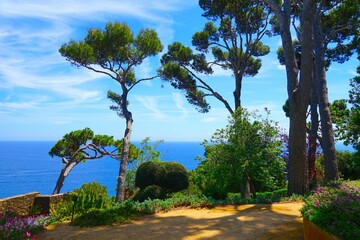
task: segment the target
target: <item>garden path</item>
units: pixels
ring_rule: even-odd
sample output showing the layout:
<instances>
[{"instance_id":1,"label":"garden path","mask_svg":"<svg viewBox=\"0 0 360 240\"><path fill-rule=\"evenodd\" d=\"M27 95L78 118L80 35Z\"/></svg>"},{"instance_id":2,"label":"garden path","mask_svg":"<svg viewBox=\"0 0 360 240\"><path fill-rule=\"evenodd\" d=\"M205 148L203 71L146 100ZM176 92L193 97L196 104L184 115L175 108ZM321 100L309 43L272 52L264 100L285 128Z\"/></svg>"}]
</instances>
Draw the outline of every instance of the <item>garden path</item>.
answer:
<instances>
[{"instance_id":1,"label":"garden path","mask_svg":"<svg viewBox=\"0 0 360 240\"><path fill-rule=\"evenodd\" d=\"M67 223L63 223L49 227L44 231L39 234L37 239L50 239L55 240L59 239L94 240L102 239L111 240L131 239L142 240L154 239L195 240L205 239L216 240L214 239L243 240L257 239L270 240L270 239L285 240L289 239L296 240L303 239L303 228L301 215L299 211L303 204L302 202L289 202L283 203L230 206L219 206L212 209L178 209L163 213L159 213L146 216L124 225L104 226L85 228L71 226Z\"/></svg>"}]
</instances>

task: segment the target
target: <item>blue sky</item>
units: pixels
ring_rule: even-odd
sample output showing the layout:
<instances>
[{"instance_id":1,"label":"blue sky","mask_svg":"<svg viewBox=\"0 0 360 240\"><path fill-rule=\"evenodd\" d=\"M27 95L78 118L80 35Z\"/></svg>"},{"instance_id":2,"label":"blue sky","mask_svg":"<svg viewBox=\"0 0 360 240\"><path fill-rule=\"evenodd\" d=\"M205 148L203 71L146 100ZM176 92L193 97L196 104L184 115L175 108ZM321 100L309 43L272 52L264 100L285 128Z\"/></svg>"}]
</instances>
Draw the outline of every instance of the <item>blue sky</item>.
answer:
<instances>
[{"instance_id":1,"label":"blue sky","mask_svg":"<svg viewBox=\"0 0 360 240\"><path fill-rule=\"evenodd\" d=\"M57 52L61 45L72 39L82 40L89 28L103 28L108 21L126 22L136 34L140 28L152 28L157 31L165 48L174 41L179 41L190 47L192 34L202 29L206 19L201 16L201 11L196 0L140 0L136 1L128 0L117 1L113 0L64 0L60 1L50 0L1 0L0 5L0 140L57 140L70 131L90 127L95 133L112 135L120 139L123 135L125 121L108 109L111 103L106 97L107 90L118 91L119 87L112 80L83 68L73 67ZM149 137L154 140L162 139L166 141L201 141L210 137L215 130L226 126L228 113L222 104L213 99L208 99L212 107L208 114L198 113L186 100L180 91L173 89L170 85L165 83L163 89L161 80L157 79L137 86L130 93L130 102L129 109L133 112L134 121L132 139L139 140ZM243 79L242 105L249 110L262 110L267 106L271 111L271 118L287 129L288 121L282 110L282 106L287 97L285 72L276 59L276 51L281 42L279 36L264 40L271 47L271 53L262 58L263 66L257 76ZM354 58L343 65L333 64L328 72L329 101L348 97L349 79L354 77L358 61ZM230 73L218 68L212 77L208 77L208 82L231 103L234 84ZM159 66L161 54L146 61L135 71L138 77L152 77Z\"/></svg>"}]
</instances>

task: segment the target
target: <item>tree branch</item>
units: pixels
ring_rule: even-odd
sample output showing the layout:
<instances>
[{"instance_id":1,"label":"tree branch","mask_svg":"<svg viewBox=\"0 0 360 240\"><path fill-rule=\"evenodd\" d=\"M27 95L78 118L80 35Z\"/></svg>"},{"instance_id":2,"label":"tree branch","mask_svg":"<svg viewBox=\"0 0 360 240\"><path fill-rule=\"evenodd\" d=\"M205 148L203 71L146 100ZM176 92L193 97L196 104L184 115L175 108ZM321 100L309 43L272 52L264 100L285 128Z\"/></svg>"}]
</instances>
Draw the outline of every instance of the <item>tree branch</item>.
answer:
<instances>
[{"instance_id":1,"label":"tree branch","mask_svg":"<svg viewBox=\"0 0 360 240\"><path fill-rule=\"evenodd\" d=\"M160 76L157 75L152 77L151 77L138 80L127 90L129 91L136 85L141 82L145 81L149 81L154 79Z\"/></svg>"}]
</instances>

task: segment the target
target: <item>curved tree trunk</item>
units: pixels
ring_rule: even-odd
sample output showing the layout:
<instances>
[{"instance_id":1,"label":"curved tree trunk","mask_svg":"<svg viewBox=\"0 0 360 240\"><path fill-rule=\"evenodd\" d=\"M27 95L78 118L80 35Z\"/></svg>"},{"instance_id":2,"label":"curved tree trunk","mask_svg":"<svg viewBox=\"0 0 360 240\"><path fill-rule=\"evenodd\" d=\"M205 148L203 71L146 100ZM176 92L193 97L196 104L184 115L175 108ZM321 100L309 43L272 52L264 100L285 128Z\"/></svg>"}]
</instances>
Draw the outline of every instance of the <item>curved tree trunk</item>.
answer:
<instances>
[{"instance_id":1,"label":"curved tree trunk","mask_svg":"<svg viewBox=\"0 0 360 240\"><path fill-rule=\"evenodd\" d=\"M326 180L337 180L339 177L336 155L335 146L334 135L330 113L326 75L325 64L325 50L324 39L320 24L320 17L316 14L316 20L314 23L314 33L315 53L316 51L315 60L315 70L317 89L317 93L319 101L319 110L321 121L321 128L323 144L324 159L325 177Z\"/></svg>"},{"instance_id":2,"label":"curved tree trunk","mask_svg":"<svg viewBox=\"0 0 360 240\"><path fill-rule=\"evenodd\" d=\"M64 166L61 171L58 178L57 182L52 194L59 194L64 182L66 177L68 176L71 171L79 162L69 160L68 162L64 164Z\"/></svg>"}]
</instances>

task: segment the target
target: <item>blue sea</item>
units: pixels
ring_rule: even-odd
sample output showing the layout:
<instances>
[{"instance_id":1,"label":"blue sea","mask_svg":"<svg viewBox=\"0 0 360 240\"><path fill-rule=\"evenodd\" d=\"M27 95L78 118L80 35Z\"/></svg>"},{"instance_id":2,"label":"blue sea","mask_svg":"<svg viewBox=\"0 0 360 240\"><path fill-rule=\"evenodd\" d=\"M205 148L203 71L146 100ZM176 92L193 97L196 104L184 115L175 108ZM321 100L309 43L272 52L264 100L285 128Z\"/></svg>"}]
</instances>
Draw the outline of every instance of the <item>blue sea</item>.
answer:
<instances>
[{"instance_id":1,"label":"blue sea","mask_svg":"<svg viewBox=\"0 0 360 240\"><path fill-rule=\"evenodd\" d=\"M30 192L39 192L42 194L51 194L63 165L60 158L56 157L52 158L47 153L55 143L50 141L0 141L0 198L8 197ZM118 175L119 167L119 161L109 158L103 158L101 159L88 161L84 163L83 162L76 166L65 180L64 185L60 192L67 192L79 187L83 184L93 181L99 182L107 187L110 195L115 195L116 180ZM198 164L196 157L199 156L203 157L204 149L199 142L164 142L158 146L158 150L161 154L162 161L176 161L182 163L188 170L192 170L196 168ZM134 142L139 147L139 143Z\"/></svg>"}]
</instances>

